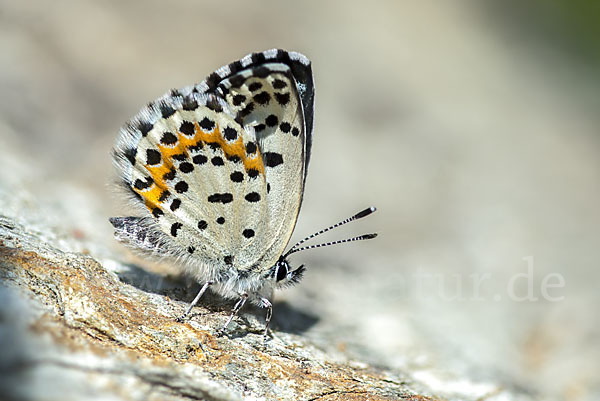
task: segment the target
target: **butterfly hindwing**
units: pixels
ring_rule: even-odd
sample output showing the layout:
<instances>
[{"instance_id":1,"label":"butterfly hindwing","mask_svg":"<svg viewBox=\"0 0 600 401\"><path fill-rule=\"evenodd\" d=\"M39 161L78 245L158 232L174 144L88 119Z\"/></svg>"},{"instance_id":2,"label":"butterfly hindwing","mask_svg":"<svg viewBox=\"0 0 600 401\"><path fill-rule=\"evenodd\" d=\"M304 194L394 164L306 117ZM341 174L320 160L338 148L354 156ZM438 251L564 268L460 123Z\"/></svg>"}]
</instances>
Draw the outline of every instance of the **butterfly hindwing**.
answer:
<instances>
[{"instance_id":1,"label":"butterfly hindwing","mask_svg":"<svg viewBox=\"0 0 600 401\"><path fill-rule=\"evenodd\" d=\"M239 271L266 268L274 264L283 251L292 233L300 207L312 138L312 100L314 95L309 61L303 56L278 50L251 55L218 70L200 84L169 93L148 106L123 128L115 152L115 159L125 184L154 221L146 226L154 229L167 249L175 250L214 268L231 266Z\"/></svg>"}]
</instances>

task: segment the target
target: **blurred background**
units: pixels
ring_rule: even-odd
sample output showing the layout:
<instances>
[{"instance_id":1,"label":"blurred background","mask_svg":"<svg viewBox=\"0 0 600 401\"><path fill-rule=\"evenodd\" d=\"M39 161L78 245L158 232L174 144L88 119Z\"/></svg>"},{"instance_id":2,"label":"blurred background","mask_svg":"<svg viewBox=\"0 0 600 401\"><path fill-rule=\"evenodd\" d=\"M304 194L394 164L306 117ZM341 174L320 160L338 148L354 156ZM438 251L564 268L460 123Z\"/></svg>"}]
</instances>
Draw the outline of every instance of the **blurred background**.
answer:
<instances>
[{"instance_id":1,"label":"blurred background","mask_svg":"<svg viewBox=\"0 0 600 401\"><path fill-rule=\"evenodd\" d=\"M276 47L302 52L312 60L316 86L315 139L303 207L294 238L300 238L372 204L379 208L372 217L331 234L332 239L365 232L380 232L377 240L293 255L292 264L305 263L310 269L301 285L276 294L275 328L300 332L323 346L376 365L409 372L411 378L452 399L468 393L482 399L497 391L497 385L540 399L600 400L600 263L600 112L600 7L596 1L569 0L304 2L278 1L58 1L0 1L0 167L3 179L31 192L31 201L56 206L55 228L78 238L94 257L106 257L108 249L126 259L128 254L113 239L107 217L125 212L109 184L115 178L109 153L121 125L149 101L171 89L198 82L215 69L249 53ZM297 324L286 319L286 310L305 318Z\"/></svg>"}]
</instances>

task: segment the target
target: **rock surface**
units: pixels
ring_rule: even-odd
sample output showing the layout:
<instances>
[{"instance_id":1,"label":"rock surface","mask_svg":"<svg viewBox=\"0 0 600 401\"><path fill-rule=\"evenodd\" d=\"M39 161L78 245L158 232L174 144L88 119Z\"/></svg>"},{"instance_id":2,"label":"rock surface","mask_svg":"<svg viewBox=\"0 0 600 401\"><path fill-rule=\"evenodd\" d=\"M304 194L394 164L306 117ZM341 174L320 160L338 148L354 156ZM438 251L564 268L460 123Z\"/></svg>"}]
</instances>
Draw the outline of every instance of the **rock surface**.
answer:
<instances>
[{"instance_id":1,"label":"rock surface","mask_svg":"<svg viewBox=\"0 0 600 401\"><path fill-rule=\"evenodd\" d=\"M101 262L83 252L72 252L59 249L55 238L45 238L43 222L34 227L7 216L0 216L0 329L2 344L0 391L5 399L26 399L39 400L64 399L179 400L192 399L221 400L256 399L322 400L383 399L431 399L418 391L399 373L329 355L298 335L277 330L265 344L262 334L262 321L248 312L234 321L226 337L215 337L215 328L221 327L229 313L228 306L209 296L185 323L177 323L173 317L180 315L193 295L167 283L168 279L110 259ZM32 210L21 210L31 217Z\"/></svg>"}]
</instances>

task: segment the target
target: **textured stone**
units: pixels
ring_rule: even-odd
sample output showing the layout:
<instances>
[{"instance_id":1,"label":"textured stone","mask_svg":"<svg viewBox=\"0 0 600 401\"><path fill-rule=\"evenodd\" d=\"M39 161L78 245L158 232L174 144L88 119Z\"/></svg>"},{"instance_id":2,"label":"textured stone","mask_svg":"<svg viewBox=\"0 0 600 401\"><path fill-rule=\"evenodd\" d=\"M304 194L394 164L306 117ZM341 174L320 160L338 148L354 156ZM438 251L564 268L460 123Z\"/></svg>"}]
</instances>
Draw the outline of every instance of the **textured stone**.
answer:
<instances>
[{"instance_id":1,"label":"textured stone","mask_svg":"<svg viewBox=\"0 0 600 401\"><path fill-rule=\"evenodd\" d=\"M109 271L95 259L81 253L62 251L47 243L20 223L6 217L0 217L0 298L1 327L4 348L9 351L2 356L2 393L18 399L53 399L59 395L74 399L90 399L101 397L129 400L156 399L191 399L234 400L250 397L274 399L430 399L416 393L398 374L357 363L337 361L299 336L277 331L266 344L261 333L263 322L254 318L241 318L244 324L234 325L228 337L216 337L214 328L221 326L230 311L219 302L203 303L186 323L177 323L174 318L183 312L187 300L176 300L180 291L168 289L162 294L149 292L122 281L117 273ZM158 276L138 271L133 283L157 282Z\"/></svg>"}]
</instances>

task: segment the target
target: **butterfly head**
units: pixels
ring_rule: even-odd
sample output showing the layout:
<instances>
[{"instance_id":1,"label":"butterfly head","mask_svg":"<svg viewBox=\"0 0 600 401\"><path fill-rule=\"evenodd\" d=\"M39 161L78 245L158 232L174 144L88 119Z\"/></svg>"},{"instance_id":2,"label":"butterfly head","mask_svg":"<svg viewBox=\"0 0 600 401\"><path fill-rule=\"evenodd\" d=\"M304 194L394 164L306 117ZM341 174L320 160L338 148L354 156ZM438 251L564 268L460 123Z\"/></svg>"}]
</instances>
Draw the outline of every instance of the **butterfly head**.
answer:
<instances>
[{"instance_id":1,"label":"butterfly head","mask_svg":"<svg viewBox=\"0 0 600 401\"><path fill-rule=\"evenodd\" d=\"M305 270L304 264L295 269L292 268L287 260L283 254L275 265L271 268L269 276L275 282L278 287L283 287L297 283L301 280L301 279Z\"/></svg>"}]
</instances>

